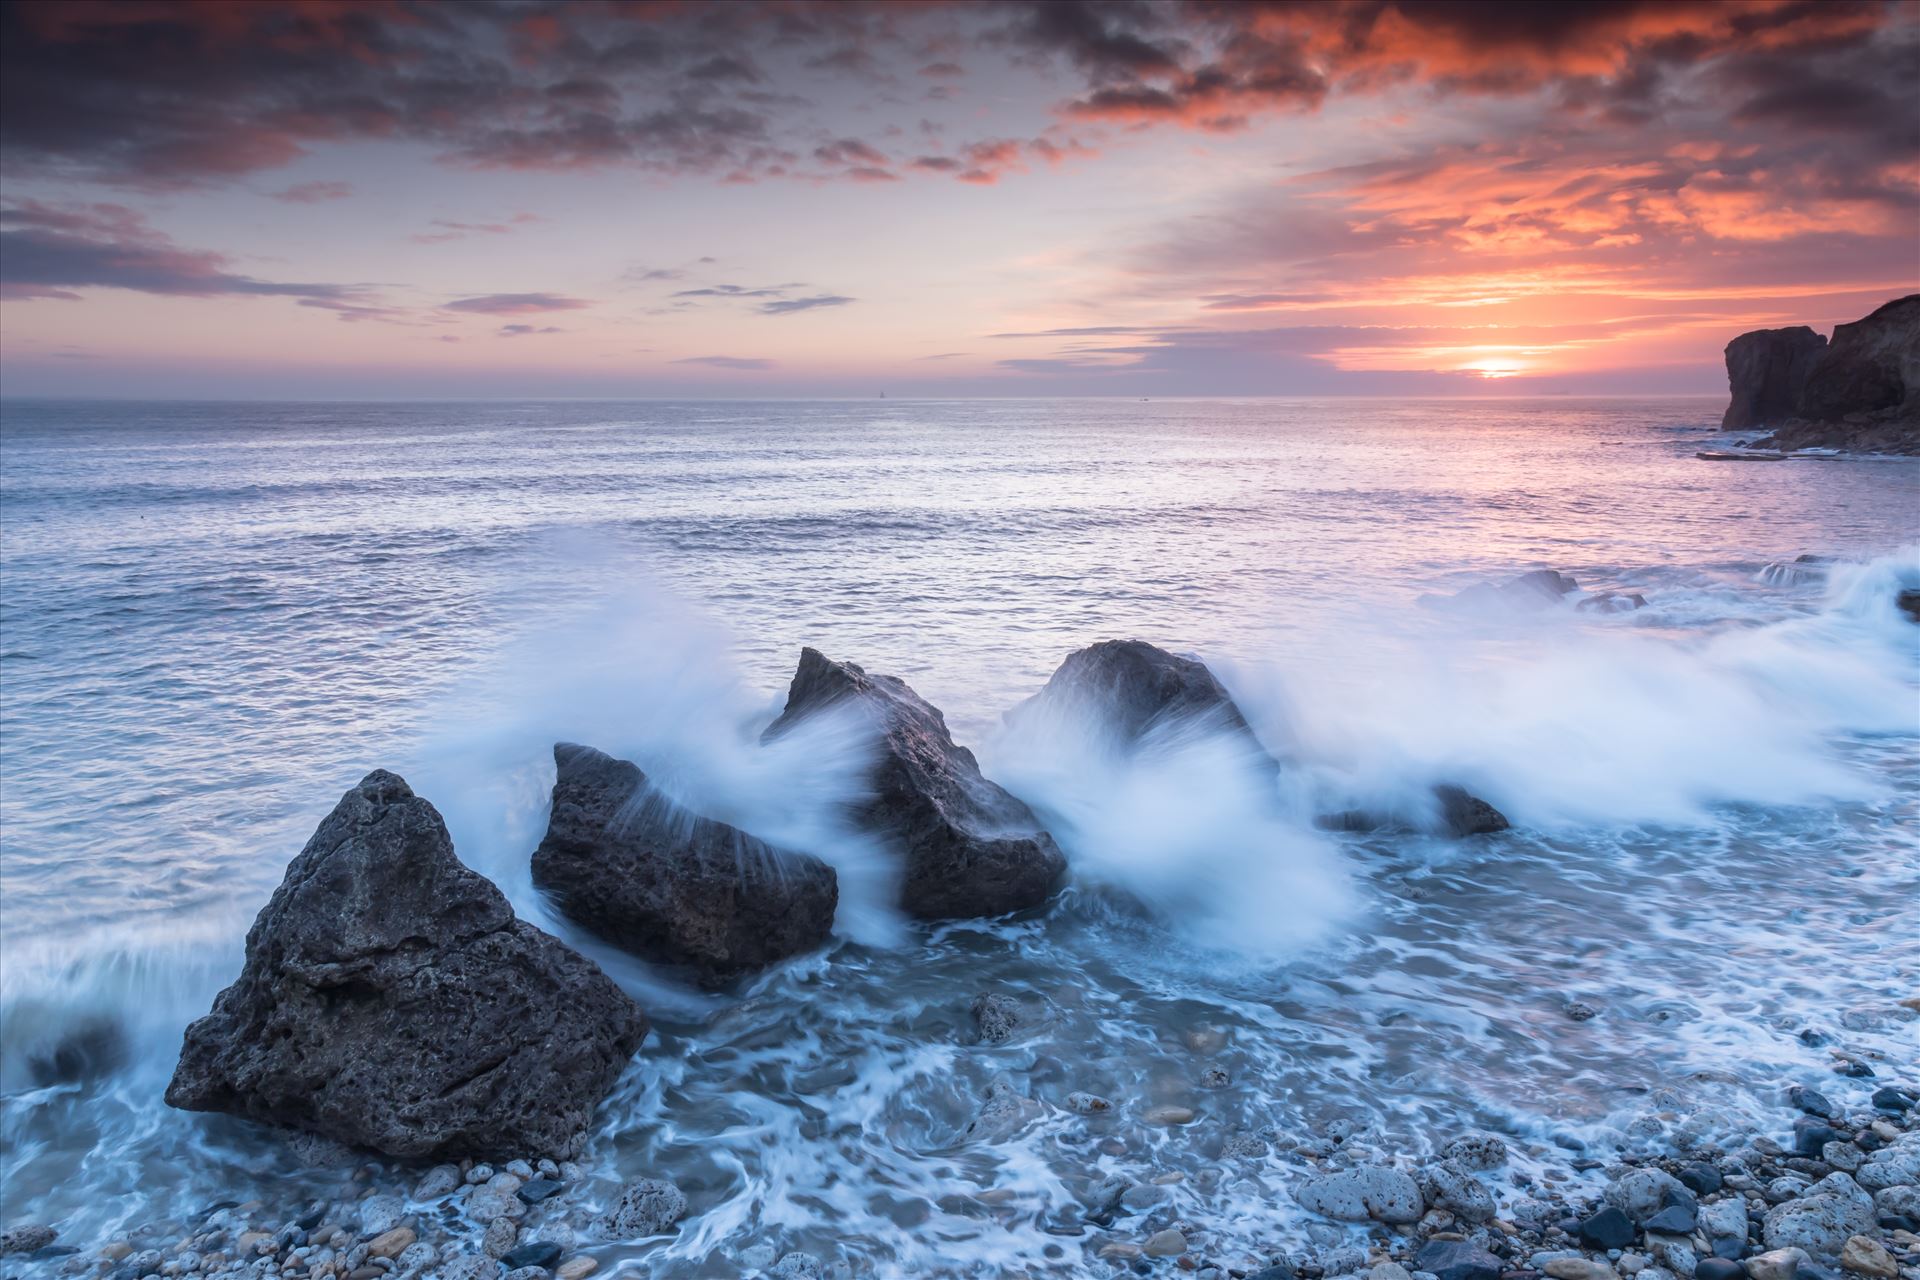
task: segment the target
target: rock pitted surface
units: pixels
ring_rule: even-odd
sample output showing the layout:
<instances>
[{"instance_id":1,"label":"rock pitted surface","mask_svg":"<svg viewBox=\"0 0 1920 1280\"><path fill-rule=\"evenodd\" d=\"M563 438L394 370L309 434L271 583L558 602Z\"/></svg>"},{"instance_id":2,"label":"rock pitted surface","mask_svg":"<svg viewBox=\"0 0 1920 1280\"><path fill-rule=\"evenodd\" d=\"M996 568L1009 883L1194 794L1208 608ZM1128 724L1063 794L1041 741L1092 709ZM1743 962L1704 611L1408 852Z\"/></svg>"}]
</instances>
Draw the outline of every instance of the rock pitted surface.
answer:
<instances>
[{"instance_id":1,"label":"rock pitted surface","mask_svg":"<svg viewBox=\"0 0 1920 1280\"><path fill-rule=\"evenodd\" d=\"M839 895L834 870L816 857L775 847L725 823L688 812L656 789L637 766L585 746L563 743L555 746L556 775L548 831L532 858L532 878L566 916L608 941L645 959L689 968L705 983L720 983L822 945L831 934Z\"/></svg>"},{"instance_id":2,"label":"rock pitted surface","mask_svg":"<svg viewBox=\"0 0 1920 1280\"><path fill-rule=\"evenodd\" d=\"M394 774L377 769L344 796L297 857L249 932L242 975L189 1030L165 1100L182 1109L225 1112L400 1156L566 1151L571 1147L647 1032L643 1011L590 962L515 915L499 889L458 862L441 816Z\"/></svg>"},{"instance_id":3,"label":"rock pitted surface","mask_svg":"<svg viewBox=\"0 0 1920 1280\"><path fill-rule=\"evenodd\" d=\"M1722 428L1772 427L1773 435L1752 443L1759 449L1833 448L1890 453L1920 453L1920 293L1892 300L1860 320L1836 326L1831 343L1807 328L1755 331L1736 338L1725 348L1731 398Z\"/></svg>"},{"instance_id":4,"label":"rock pitted surface","mask_svg":"<svg viewBox=\"0 0 1920 1280\"><path fill-rule=\"evenodd\" d=\"M905 860L900 906L920 919L987 917L1042 905L1060 884L1066 869L1065 857L1025 804L982 775L972 751L955 744L940 712L896 677L869 674L856 664L833 661L811 648L804 649L782 714L763 736L773 741L805 717L833 708L859 715L874 732L877 753L870 777L870 793L858 808L855 819L899 850Z\"/></svg>"}]
</instances>

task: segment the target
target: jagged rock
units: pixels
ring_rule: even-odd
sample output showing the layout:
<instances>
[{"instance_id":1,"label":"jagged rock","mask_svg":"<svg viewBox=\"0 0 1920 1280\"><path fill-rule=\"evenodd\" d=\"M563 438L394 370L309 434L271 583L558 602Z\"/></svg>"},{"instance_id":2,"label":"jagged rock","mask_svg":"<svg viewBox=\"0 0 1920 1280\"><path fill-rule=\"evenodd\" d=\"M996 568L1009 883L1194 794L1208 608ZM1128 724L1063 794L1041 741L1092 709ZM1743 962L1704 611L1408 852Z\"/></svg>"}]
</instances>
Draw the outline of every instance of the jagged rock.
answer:
<instances>
[{"instance_id":1,"label":"jagged rock","mask_svg":"<svg viewBox=\"0 0 1920 1280\"><path fill-rule=\"evenodd\" d=\"M1579 600L1576 604L1576 611L1606 614L1630 612L1646 607L1647 602L1643 594L1635 592L1629 593L1609 591L1603 591Z\"/></svg>"},{"instance_id":2,"label":"jagged rock","mask_svg":"<svg viewBox=\"0 0 1920 1280\"><path fill-rule=\"evenodd\" d=\"M1751 331L1729 341L1724 351L1731 396L1721 424L1723 431L1773 425L1798 417L1807 382L1816 361L1827 347L1827 339L1807 326Z\"/></svg>"},{"instance_id":3,"label":"jagged rock","mask_svg":"<svg viewBox=\"0 0 1920 1280\"><path fill-rule=\"evenodd\" d=\"M1858 321L1836 325L1831 341L1814 362L1804 384L1798 416L1815 421L1840 421L1851 415L1894 409L1920 410L1920 293L1890 301Z\"/></svg>"},{"instance_id":4,"label":"jagged rock","mask_svg":"<svg viewBox=\"0 0 1920 1280\"><path fill-rule=\"evenodd\" d=\"M597 1223L598 1229L611 1239L635 1239L661 1233L687 1215L690 1206L686 1196L672 1183L654 1179L642 1179L626 1185L614 1204Z\"/></svg>"},{"instance_id":5,"label":"jagged rock","mask_svg":"<svg viewBox=\"0 0 1920 1280\"><path fill-rule=\"evenodd\" d=\"M1826 448L1889 453L1920 453L1920 295L1909 295L1889 302L1859 321L1838 325L1829 344L1807 330L1759 331L1736 338L1727 349L1731 402L1723 425L1730 427L1765 424L1776 428L1771 436L1753 442L1753 448L1783 450ZM1787 341L1776 338L1783 333L1802 335Z\"/></svg>"},{"instance_id":6,"label":"jagged rock","mask_svg":"<svg viewBox=\"0 0 1920 1280\"><path fill-rule=\"evenodd\" d=\"M771 742L806 717L831 708L861 716L876 734L877 756L870 777L870 795L857 807L857 821L892 844L905 858L900 904L910 915L923 919L988 917L1044 904L1059 885L1067 868L1064 856L1025 804L982 775L972 751L955 744L940 713L895 676L871 675L855 664L834 662L809 647L803 651L783 712L762 737Z\"/></svg>"},{"instance_id":7,"label":"jagged rock","mask_svg":"<svg viewBox=\"0 0 1920 1280\"><path fill-rule=\"evenodd\" d=\"M346 795L315 832L248 933L242 975L189 1030L165 1100L182 1109L226 1112L399 1156L498 1155L569 1149L642 1040L648 1027L642 1011L591 963L515 915L501 891L458 861L440 815L394 774L377 769Z\"/></svg>"},{"instance_id":8,"label":"jagged rock","mask_svg":"<svg viewBox=\"0 0 1920 1280\"><path fill-rule=\"evenodd\" d=\"M1158 729L1173 728L1196 737L1222 733L1240 736L1251 751L1267 754L1232 697L1204 663L1137 640L1106 640L1070 654L1040 691L1006 715L1012 725L1041 718L1056 719L1100 733L1109 744L1122 751L1131 750Z\"/></svg>"},{"instance_id":9,"label":"jagged rock","mask_svg":"<svg viewBox=\"0 0 1920 1280\"><path fill-rule=\"evenodd\" d=\"M548 830L532 859L533 882L570 919L617 946L651 961L690 968L705 983L720 983L821 945L831 934L838 898L835 870L815 857L773 846L723 822L690 813L655 788L637 766L583 745L555 745L556 774Z\"/></svg>"}]
</instances>

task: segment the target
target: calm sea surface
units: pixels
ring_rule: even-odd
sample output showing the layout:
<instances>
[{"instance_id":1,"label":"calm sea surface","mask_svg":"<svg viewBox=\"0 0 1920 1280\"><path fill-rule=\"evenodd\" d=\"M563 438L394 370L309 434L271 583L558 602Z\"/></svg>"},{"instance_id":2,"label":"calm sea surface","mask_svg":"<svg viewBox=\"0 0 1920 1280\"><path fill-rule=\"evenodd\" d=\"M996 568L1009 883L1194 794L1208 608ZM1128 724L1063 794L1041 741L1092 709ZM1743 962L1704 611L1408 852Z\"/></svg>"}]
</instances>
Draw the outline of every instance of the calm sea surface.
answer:
<instances>
[{"instance_id":1,"label":"calm sea surface","mask_svg":"<svg viewBox=\"0 0 1920 1280\"><path fill-rule=\"evenodd\" d=\"M394 767L445 812L462 856L558 933L525 881L556 737L585 739L678 780L687 798L738 817L822 802L839 761L801 777L760 773L752 747L803 644L909 680L1004 783L1063 821L1076 884L1044 920L924 931L853 895L839 945L724 1001L696 998L604 956L657 1018L590 1151L597 1177L672 1176L696 1210L674 1240L606 1257L646 1275L737 1275L736 1251L762 1243L844 1257L873 1274L1079 1274L1104 1236L1063 1226L1089 1180L1181 1174L1154 1213L1246 1251L1297 1228L1280 1159L1222 1159L1230 1135L1302 1136L1337 1115L1370 1124L1407 1151L1482 1126L1549 1155L1725 1123L1789 1077L1843 1092L1829 1053L1920 1057L1914 1014L1895 1003L1920 983L1920 651L1892 596L1920 581L1920 465L1890 461L1699 462L1718 403L1563 399L1532 401L1152 401L351 404L7 403L0 411L0 1100L7 1219L58 1220L78 1240L126 1228L172 1197L243 1198L283 1162L260 1132L159 1104L181 1030L237 972L240 935L318 819L370 767ZM1198 758L1115 778L1010 738L999 719L1079 645L1129 636L1204 655L1292 759L1288 820ZM1325 805L1414 794L1443 777L1467 782L1515 819L1514 833L1469 844L1318 834L1308 819ZM1542 566L1648 601L1636 612L1446 613L1414 601ZM1006 1047L969 1043L966 1004L985 989L1020 992L1050 1009L1043 1029ZM81 1031L121 1048L83 1081L52 1080L46 1052ZM968 1133L990 1081L1005 1074L1034 1105L1007 1133ZM1058 1106L1076 1088L1123 1104L1097 1125ZM1194 1107L1194 1124L1170 1130L1137 1119L1155 1101ZM1581 1024L1561 1012L1575 998L1603 1011ZM1805 553L1836 561L1765 571Z\"/></svg>"}]
</instances>

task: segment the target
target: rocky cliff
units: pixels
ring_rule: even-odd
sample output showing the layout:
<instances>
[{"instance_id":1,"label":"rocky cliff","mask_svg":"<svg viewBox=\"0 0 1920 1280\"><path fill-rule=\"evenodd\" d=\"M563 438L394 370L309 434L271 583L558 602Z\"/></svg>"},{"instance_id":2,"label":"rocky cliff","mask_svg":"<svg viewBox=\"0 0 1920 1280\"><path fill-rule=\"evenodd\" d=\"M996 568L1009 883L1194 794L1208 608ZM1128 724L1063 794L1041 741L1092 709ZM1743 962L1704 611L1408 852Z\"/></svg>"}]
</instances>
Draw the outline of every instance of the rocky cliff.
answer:
<instances>
[{"instance_id":1,"label":"rocky cliff","mask_svg":"<svg viewBox=\"0 0 1920 1280\"><path fill-rule=\"evenodd\" d=\"M1785 449L1823 447L1909 453L1920 453L1920 293L1893 300L1859 321L1837 326L1830 342L1807 327L1752 331L1734 339L1725 350L1731 397L1722 428L1770 427L1775 434L1756 444Z\"/></svg>"}]
</instances>

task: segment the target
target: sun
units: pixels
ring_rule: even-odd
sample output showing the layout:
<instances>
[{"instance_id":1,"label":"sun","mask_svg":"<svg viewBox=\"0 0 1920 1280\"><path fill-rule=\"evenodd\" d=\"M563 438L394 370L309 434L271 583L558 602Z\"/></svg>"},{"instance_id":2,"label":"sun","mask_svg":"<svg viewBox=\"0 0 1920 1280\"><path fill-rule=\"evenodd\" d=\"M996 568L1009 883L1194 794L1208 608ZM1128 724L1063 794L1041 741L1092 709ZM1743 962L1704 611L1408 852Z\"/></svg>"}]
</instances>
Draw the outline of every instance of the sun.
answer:
<instances>
[{"instance_id":1,"label":"sun","mask_svg":"<svg viewBox=\"0 0 1920 1280\"><path fill-rule=\"evenodd\" d=\"M1484 379L1503 379L1515 376L1526 371L1527 366L1519 361L1506 358L1488 358L1468 363L1462 367L1464 371L1473 373Z\"/></svg>"}]
</instances>

